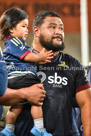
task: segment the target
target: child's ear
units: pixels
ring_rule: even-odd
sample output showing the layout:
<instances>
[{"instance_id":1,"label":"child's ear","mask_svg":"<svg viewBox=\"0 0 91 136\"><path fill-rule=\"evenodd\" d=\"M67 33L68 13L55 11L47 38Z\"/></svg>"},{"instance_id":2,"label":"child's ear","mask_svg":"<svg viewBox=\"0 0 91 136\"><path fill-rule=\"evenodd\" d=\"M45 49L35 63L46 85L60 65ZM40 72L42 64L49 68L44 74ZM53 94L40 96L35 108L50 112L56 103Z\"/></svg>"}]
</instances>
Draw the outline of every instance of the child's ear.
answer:
<instances>
[{"instance_id":1,"label":"child's ear","mask_svg":"<svg viewBox=\"0 0 91 136\"><path fill-rule=\"evenodd\" d=\"M33 31L34 35L38 37L40 32L39 28L36 26L33 28Z\"/></svg>"},{"instance_id":2,"label":"child's ear","mask_svg":"<svg viewBox=\"0 0 91 136\"><path fill-rule=\"evenodd\" d=\"M9 30L12 35L14 31L14 28L12 28Z\"/></svg>"}]
</instances>

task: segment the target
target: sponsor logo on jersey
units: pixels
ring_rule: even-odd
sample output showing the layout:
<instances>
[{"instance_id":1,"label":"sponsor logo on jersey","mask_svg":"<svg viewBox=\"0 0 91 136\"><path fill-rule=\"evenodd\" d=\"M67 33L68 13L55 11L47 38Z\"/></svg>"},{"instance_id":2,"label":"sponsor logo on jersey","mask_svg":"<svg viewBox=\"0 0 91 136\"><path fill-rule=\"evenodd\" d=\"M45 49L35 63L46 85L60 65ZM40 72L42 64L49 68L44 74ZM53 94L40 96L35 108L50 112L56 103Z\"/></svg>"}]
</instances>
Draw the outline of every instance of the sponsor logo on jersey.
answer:
<instances>
[{"instance_id":1,"label":"sponsor logo on jersey","mask_svg":"<svg viewBox=\"0 0 91 136\"><path fill-rule=\"evenodd\" d=\"M41 82L43 83L46 79L46 74L43 72L39 71L38 73L37 71L37 76L40 77Z\"/></svg>"},{"instance_id":2,"label":"sponsor logo on jersey","mask_svg":"<svg viewBox=\"0 0 91 136\"><path fill-rule=\"evenodd\" d=\"M52 83L57 84L67 85L67 79L68 81L67 77L62 77L57 75L57 73L55 73L54 76L49 76L48 79L48 83L50 84L54 84Z\"/></svg>"},{"instance_id":3,"label":"sponsor logo on jersey","mask_svg":"<svg viewBox=\"0 0 91 136\"><path fill-rule=\"evenodd\" d=\"M61 87L62 89L62 86L66 86L68 83L68 78L64 76L64 77L59 76L57 72L54 73L54 75L51 75L47 77L45 73L40 71L41 72L37 72L37 76L40 77L41 81L42 82L46 81L45 80L49 82L47 83L54 86L52 87Z\"/></svg>"},{"instance_id":4,"label":"sponsor logo on jersey","mask_svg":"<svg viewBox=\"0 0 91 136\"><path fill-rule=\"evenodd\" d=\"M60 66L69 68L69 66L65 64L67 63L64 61L59 61L61 62L57 65Z\"/></svg>"}]
</instances>

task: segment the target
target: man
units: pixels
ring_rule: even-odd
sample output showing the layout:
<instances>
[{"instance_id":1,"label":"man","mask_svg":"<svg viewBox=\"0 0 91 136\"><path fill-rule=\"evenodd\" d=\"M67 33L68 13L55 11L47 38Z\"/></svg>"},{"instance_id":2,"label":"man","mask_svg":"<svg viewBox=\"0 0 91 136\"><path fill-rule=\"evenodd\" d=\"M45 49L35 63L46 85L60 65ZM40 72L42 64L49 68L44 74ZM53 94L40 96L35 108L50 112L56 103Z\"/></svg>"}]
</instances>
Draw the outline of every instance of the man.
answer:
<instances>
[{"instance_id":1,"label":"man","mask_svg":"<svg viewBox=\"0 0 91 136\"><path fill-rule=\"evenodd\" d=\"M47 92L48 99L45 101L44 108L45 125L47 129L47 130L53 134L53 136L67 136L72 134L70 134L71 114L71 110L72 100L73 96L75 96L78 104L81 109L82 113L82 119L84 132L84 136L90 136L91 134L91 101L90 86L86 78L85 73L81 65L77 60L70 56L61 52L52 60L52 62L51 63L40 66L39 65L39 69L40 71L45 73L47 81L45 79L44 84L45 89ZM64 42L63 44L64 38L64 26L62 21L58 15L52 12L43 12L41 13L35 17L33 24L34 38L33 47L38 51L39 51L44 47L48 50L59 51L64 49ZM50 72L48 72L48 67L50 67Z\"/></svg>"},{"instance_id":2,"label":"man","mask_svg":"<svg viewBox=\"0 0 91 136\"><path fill-rule=\"evenodd\" d=\"M33 28L34 36L33 46L35 50L36 53L40 52L45 46L46 50L53 50L53 52L60 52L52 59L51 63L40 65L38 67L39 73L38 71L39 78L41 75L41 80L44 84L44 88L45 88L47 94L43 104L44 118L45 126L48 132L52 133L53 135L54 136L71 136L71 131L70 133L71 126L71 122L72 114L71 116L72 108L72 100L75 95L77 102L79 105L81 109L82 113L82 119L84 131L84 136L91 136L91 101L90 86L86 78L85 73L82 66L77 60L70 56L61 52L64 48L64 26L62 20L61 20L59 15L53 12L45 11L47 12L42 12L36 16L35 16L33 24ZM26 109L26 106L25 108L17 120L16 127L16 135L19 136L30 136L30 129L31 129L33 125L33 120L31 116L30 118L30 114L28 108L30 108L28 105Z\"/></svg>"}]
</instances>

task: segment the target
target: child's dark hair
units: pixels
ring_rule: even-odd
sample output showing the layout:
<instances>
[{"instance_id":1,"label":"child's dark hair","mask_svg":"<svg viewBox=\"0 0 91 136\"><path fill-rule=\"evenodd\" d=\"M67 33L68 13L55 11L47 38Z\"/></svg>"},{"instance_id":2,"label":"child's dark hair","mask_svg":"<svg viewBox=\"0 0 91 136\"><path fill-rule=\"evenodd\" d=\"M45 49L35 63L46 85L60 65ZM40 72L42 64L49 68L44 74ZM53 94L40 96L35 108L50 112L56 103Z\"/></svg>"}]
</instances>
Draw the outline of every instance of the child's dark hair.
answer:
<instances>
[{"instance_id":1,"label":"child's dark hair","mask_svg":"<svg viewBox=\"0 0 91 136\"><path fill-rule=\"evenodd\" d=\"M25 19L28 19L28 17L27 13L22 10L23 9L15 8L11 8L7 10L6 10L2 15L0 19L0 38L1 40L5 40L6 37L10 35L10 29L11 29L16 26L19 22Z\"/></svg>"}]
</instances>

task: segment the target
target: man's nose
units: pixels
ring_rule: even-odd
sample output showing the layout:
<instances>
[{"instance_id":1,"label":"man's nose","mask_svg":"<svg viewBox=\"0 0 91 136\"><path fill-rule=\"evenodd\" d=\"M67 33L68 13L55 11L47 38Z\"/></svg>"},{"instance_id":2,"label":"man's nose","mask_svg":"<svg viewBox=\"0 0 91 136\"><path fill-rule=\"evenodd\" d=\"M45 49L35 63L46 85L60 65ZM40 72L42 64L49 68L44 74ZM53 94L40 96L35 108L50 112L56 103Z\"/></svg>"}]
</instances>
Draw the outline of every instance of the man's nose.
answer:
<instances>
[{"instance_id":1,"label":"man's nose","mask_svg":"<svg viewBox=\"0 0 91 136\"><path fill-rule=\"evenodd\" d=\"M60 28L56 28L55 30L55 34L62 34L62 32Z\"/></svg>"}]
</instances>

